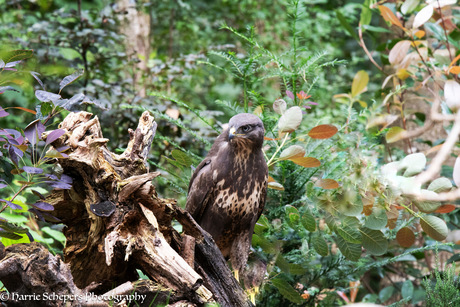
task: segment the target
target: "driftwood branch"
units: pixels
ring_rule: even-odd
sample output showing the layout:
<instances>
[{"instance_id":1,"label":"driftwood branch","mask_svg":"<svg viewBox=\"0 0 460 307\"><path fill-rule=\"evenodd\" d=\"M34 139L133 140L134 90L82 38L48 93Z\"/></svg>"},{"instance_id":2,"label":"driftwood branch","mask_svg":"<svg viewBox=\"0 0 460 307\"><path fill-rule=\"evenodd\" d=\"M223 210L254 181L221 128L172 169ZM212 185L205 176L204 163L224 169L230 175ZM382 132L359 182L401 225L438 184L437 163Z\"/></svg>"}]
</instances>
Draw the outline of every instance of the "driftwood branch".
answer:
<instances>
[{"instance_id":1,"label":"driftwood branch","mask_svg":"<svg viewBox=\"0 0 460 307\"><path fill-rule=\"evenodd\" d=\"M12 277L15 282L4 283L10 292L27 294L48 291L70 295L104 294L108 297L141 291L146 297L148 305L154 302L196 306L216 301L222 306L251 306L250 302L239 284L233 277L222 255L211 237L196 224L189 214L176 206L175 200L159 198L151 181L160 173L149 172L146 160L156 131L156 123L147 111L143 113L136 130L129 130L130 141L124 153L116 155L107 148L107 139L103 138L98 118L87 112L70 113L59 126L67 132L61 138L53 142L53 146L69 146L68 158L59 160L63 173L73 178L72 188L68 190L55 190L45 200L54 206L53 215L66 225L64 232L67 240L64 252L64 263L48 253L45 248L40 249L41 258L59 264L65 274L61 276L66 286L59 290L49 284L47 289L40 290L31 286L39 280L45 280L43 274L56 275L58 271L36 270L36 275L28 275L26 261L37 251L25 248L23 252L9 248L9 254L0 263L0 279ZM183 243L182 236L175 231L171 223L174 218L181 223L188 238ZM91 300L91 306L106 306L107 300ZM63 306L63 301L46 301L50 306ZM151 280L139 280L138 270L142 271ZM16 264L13 274L7 270L11 263ZM193 245L186 242L196 241L195 254L193 258ZM36 243L28 247L40 248ZM188 262L180 255L185 255Z\"/></svg>"}]
</instances>

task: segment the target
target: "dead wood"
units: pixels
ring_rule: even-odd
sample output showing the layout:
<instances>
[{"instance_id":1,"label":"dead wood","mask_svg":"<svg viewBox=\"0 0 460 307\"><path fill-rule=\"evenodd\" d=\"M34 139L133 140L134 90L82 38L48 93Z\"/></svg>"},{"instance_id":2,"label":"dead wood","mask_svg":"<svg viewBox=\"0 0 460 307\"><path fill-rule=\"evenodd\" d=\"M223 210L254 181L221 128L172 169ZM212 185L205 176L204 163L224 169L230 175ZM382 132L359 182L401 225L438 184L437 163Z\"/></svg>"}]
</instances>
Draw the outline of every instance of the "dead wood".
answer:
<instances>
[{"instance_id":1,"label":"dead wood","mask_svg":"<svg viewBox=\"0 0 460 307\"><path fill-rule=\"evenodd\" d=\"M44 267L51 261L59 264L65 274L59 275L67 286L57 290L50 284L46 290L56 292L85 294L89 293L104 294L142 292L156 302L166 302L191 306L217 301L223 306L251 306L250 302L239 284L233 277L222 255L211 237L197 225L188 213L176 206L175 200L159 198L151 181L160 174L148 171L147 158L156 130L156 123L147 111L142 114L137 129L129 131L130 140L124 154L117 155L109 151L106 145L108 140L103 138L98 118L87 112L70 113L59 126L67 132L61 138L53 142L54 146L69 146L68 158L58 160L64 173L73 179L72 189L68 190L55 190L45 200L54 206L53 215L66 225L64 232L67 240L64 252L64 263L50 254L43 248L37 253L37 244L32 244L22 252L13 248L7 248L7 255L0 263L0 277L11 278L11 283L4 283L8 290L20 293L33 293L43 291L33 287L32 283L43 274L59 274L56 270L46 271ZM43 268L36 270L38 276L29 278L24 267L27 256L40 254L41 259L48 259ZM174 218L181 223L187 235L193 237L196 242L194 267L189 264L193 262L193 245L182 242L182 237L172 227L171 222ZM5 268L9 262L16 264L16 271L8 273ZM138 269L151 279L138 281ZM102 300L90 302L94 306L108 303ZM186 255L188 262L180 255Z\"/></svg>"}]
</instances>

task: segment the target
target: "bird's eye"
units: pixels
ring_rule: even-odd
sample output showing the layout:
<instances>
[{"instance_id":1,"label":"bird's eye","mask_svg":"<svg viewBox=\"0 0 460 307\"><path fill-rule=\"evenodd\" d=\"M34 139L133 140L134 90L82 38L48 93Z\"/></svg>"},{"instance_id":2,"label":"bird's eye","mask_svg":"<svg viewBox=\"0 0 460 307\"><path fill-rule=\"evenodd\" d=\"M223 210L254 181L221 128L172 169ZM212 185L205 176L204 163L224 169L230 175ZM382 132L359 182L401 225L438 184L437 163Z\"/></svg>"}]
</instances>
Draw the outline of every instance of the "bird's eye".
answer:
<instances>
[{"instance_id":1,"label":"bird's eye","mask_svg":"<svg viewBox=\"0 0 460 307\"><path fill-rule=\"evenodd\" d=\"M248 125L244 126L242 126L241 129L243 132L247 132L252 128Z\"/></svg>"}]
</instances>

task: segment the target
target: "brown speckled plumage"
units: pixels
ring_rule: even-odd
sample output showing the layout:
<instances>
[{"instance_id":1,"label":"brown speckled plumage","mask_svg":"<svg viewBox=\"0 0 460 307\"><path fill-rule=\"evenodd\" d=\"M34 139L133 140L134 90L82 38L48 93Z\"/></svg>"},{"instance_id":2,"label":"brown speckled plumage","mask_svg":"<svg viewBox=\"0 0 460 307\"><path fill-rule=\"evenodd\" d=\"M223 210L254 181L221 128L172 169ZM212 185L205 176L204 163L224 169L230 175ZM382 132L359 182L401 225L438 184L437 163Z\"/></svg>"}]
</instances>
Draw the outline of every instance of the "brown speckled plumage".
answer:
<instances>
[{"instance_id":1,"label":"brown speckled plumage","mask_svg":"<svg viewBox=\"0 0 460 307\"><path fill-rule=\"evenodd\" d=\"M264 131L263 123L257 116L245 113L236 115L230 119L228 128L219 135L205 159L197 167L190 182L186 208L200 225L204 229L212 235L225 258L230 258L233 269L241 272L246 264L251 242L254 226L261 214L265 203L267 184L268 170L262 150Z\"/></svg>"}]
</instances>

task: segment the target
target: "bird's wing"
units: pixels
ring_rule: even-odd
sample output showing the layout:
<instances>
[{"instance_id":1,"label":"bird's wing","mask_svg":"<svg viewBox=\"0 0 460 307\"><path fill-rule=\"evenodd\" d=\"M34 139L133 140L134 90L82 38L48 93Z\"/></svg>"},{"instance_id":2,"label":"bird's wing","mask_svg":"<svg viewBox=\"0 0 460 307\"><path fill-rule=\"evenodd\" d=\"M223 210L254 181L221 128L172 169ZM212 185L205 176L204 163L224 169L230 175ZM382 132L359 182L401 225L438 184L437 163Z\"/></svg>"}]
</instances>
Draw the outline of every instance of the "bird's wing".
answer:
<instances>
[{"instance_id":1,"label":"bird's wing","mask_svg":"<svg viewBox=\"0 0 460 307\"><path fill-rule=\"evenodd\" d=\"M212 196L215 185L212 178L213 174L213 168L212 157L208 157L200 163L197 167L190 181L186 205L186 209L199 224L201 219L201 218L207 206L210 202L210 197Z\"/></svg>"},{"instance_id":2,"label":"bird's wing","mask_svg":"<svg viewBox=\"0 0 460 307\"><path fill-rule=\"evenodd\" d=\"M186 205L186 209L199 224L207 206L213 202L213 192L216 186L213 176L214 170L218 167L216 162L221 144L225 142L225 138L228 133L226 129L216 140L205 159L198 165L194 172L190 181Z\"/></svg>"}]
</instances>

